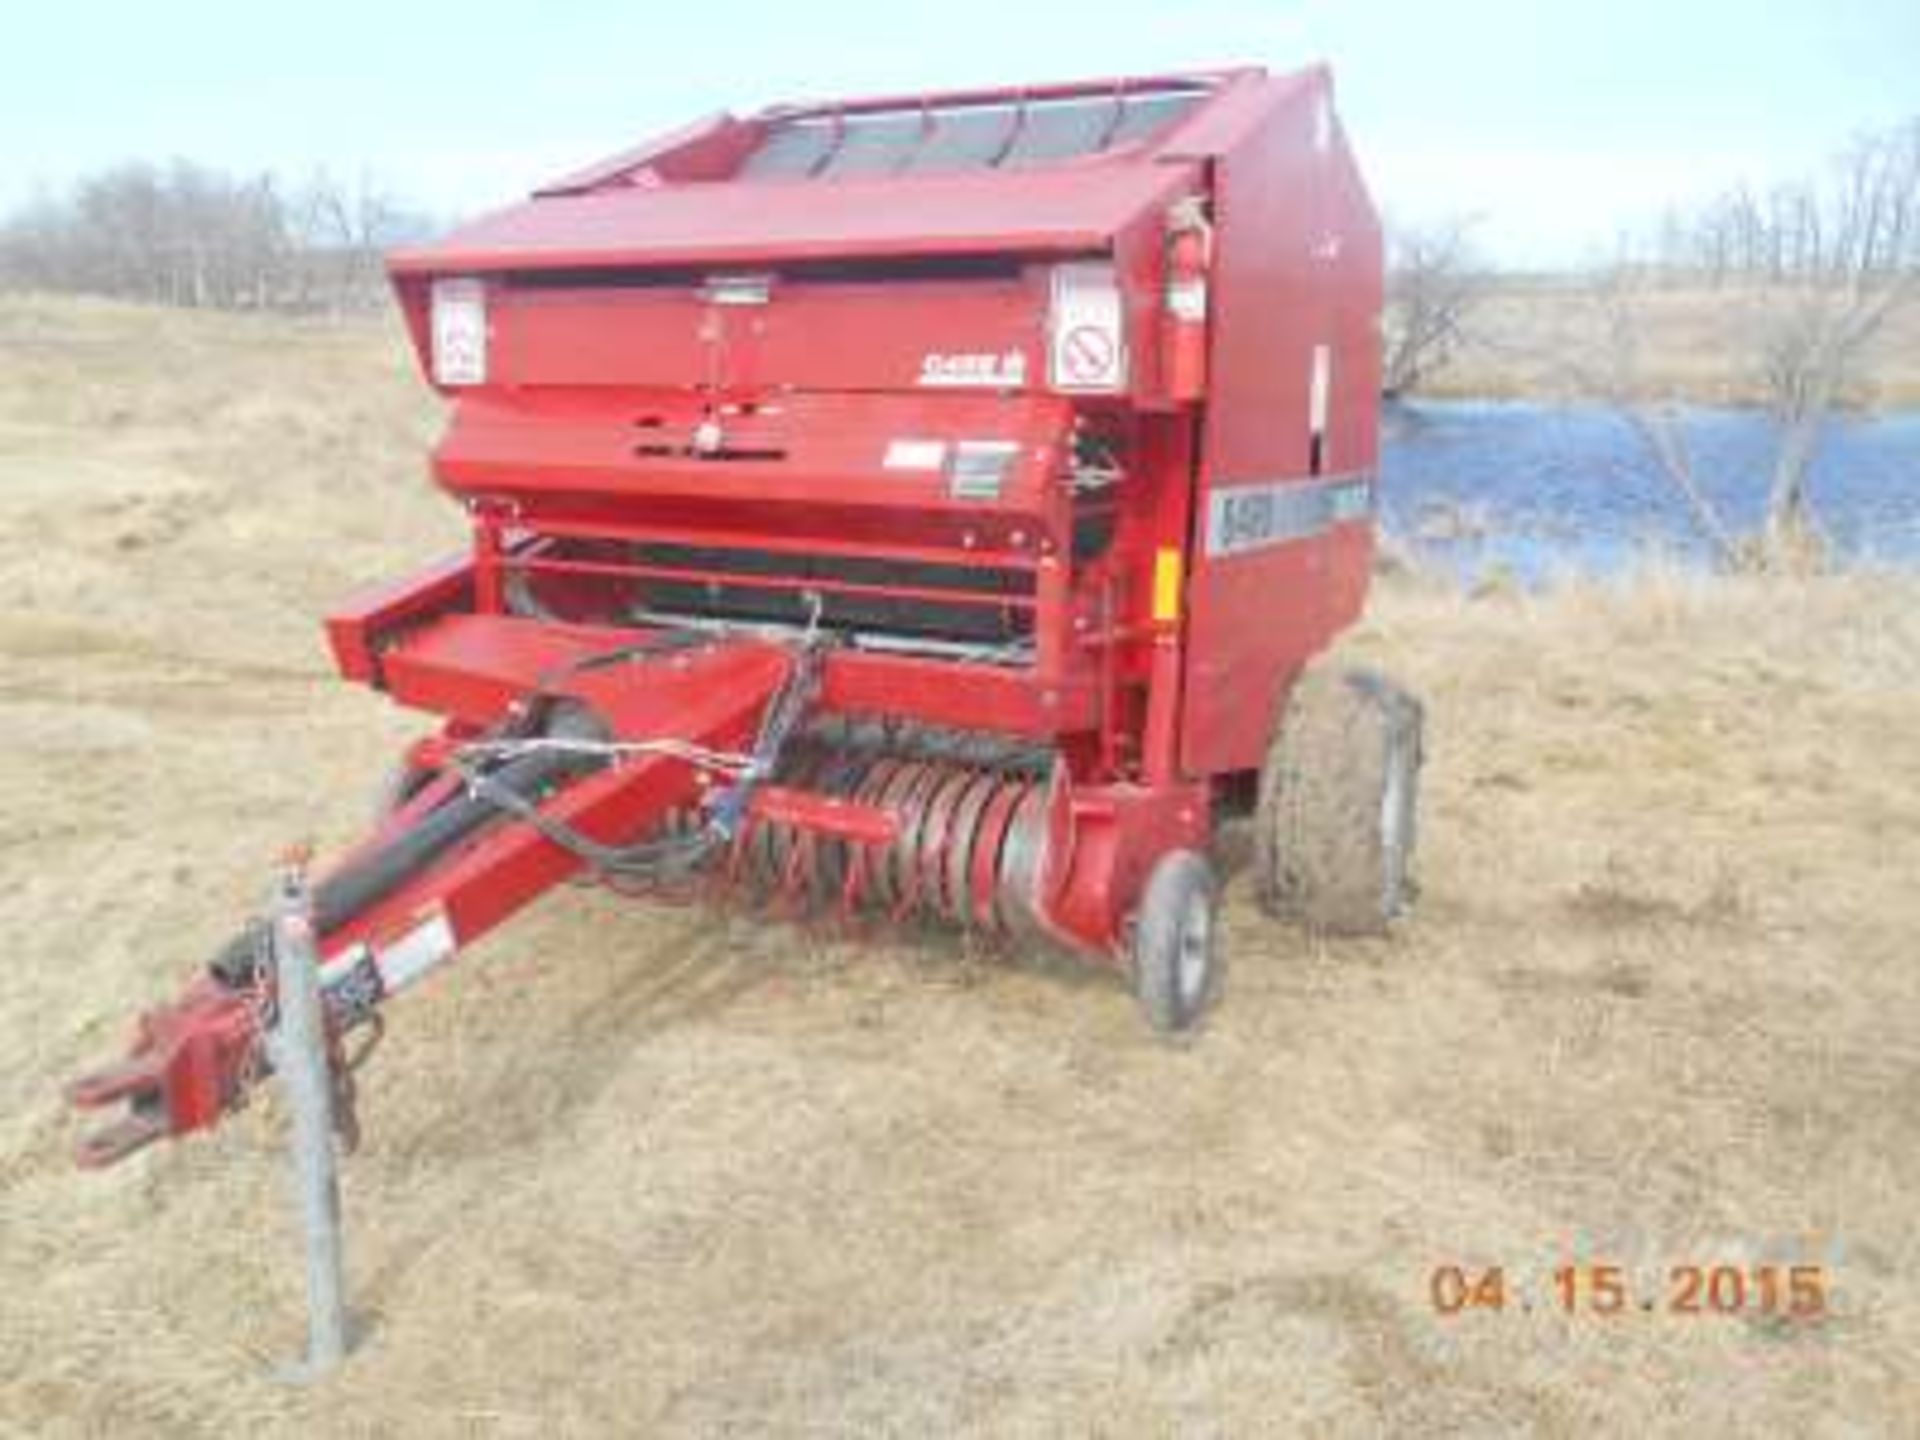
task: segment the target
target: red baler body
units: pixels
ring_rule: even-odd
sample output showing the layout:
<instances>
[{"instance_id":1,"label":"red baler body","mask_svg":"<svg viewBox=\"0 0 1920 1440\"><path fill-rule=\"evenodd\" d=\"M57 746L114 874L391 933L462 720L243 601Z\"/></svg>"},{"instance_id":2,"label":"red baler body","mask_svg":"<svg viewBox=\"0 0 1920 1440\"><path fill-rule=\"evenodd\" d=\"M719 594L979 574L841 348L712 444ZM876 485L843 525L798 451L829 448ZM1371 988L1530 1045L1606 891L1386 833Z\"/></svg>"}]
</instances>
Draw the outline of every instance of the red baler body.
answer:
<instances>
[{"instance_id":1,"label":"red baler body","mask_svg":"<svg viewBox=\"0 0 1920 1440\"><path fill-rule=\"evenodd\" d=\"M1324 69L1279 76L1251 70L774 109L744 120L721 116L575 175L389 264L421 363L451 407L433 474L474 520L472 553L370 594L328 620L341 671L445 722L413 755L425 773L442 750L499 726L537 689L591 708L615 739L741 748L785 671L781 636L825 637L809 712L815 719L1023 748L1037 763L953 763L953 744L806 762L756 794L751 828L725 869L818 891L815 841L877 852L830 867L842 898L989 929L1025 929L1105 960L1119 956L1146 871L1172 847L1204 847L1219 799L1246 790L1293 675L1360 611L1370 570L1379 378L1380 230L1335 117ZM469 942L583 863L525 825L501 824L457 848L323 937L334 981L396 953L388 989L412 976L428 928L444 950ZM650 758L600 772L547 802L606 843L630 842L701 802L703 776L677 758ZM707 628L716 646L657 666L572 676L569 661L684 625ZM374 847L436 803L431 784L367 843Z\"/></svg>"}]
</instances>

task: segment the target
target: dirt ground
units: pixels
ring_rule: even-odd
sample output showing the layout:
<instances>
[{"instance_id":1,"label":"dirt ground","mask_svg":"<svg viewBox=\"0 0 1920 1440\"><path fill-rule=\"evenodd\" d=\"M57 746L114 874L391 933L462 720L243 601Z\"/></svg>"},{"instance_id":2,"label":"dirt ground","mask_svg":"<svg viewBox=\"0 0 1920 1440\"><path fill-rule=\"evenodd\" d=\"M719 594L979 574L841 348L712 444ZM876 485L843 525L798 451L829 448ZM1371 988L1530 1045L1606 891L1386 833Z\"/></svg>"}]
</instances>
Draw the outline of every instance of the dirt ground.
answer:
<instances>
[{"instance_id":1,"label":"dirt ground","mask_svg":"<svg viewBox=\"0 0 1920 1440\"><path fill-rule=\"evenodd\" d=\"M1874 574L1768 585L1672 577L1468 598L1391 580L1355 642L1426 695L1431 736L1418 913L1390 942L1312 944L1263 920L1237 877L1225 913L1232 964L1226 1003L1197 1044L1157 1044L1117 985L1097 976L1005 965L941 939L862 948L702 911L649 911L588 890L558 894L402 1004L362 1086L367 1142L346 1168L351 1284L368 1332L349 1368L320 1390L287 1389L267 1376L299 1343L298 1271L275 1105L104 1174L75 1174L61 1082L118 1052L134 1009L173 990L257 898L285 841L350 837L383 762L416 722L330 677L314 620L333 599L457 543L456 519L420 478L434 413L387 327L165 316L107 305L0 304L0 916L0 1432L27 1434L842 1434L1910 1433L1920 1414L1920 970L1920 582ZM1832 1313L1819 1324L1748 1315L1558 1314L1548 1272L1565 1261L1621 1264L1641 1296L1664 1301L1670 1265L1824 1265ZM1505 1266L1505 1312L1436 1315L1428 1283L1440 1265Z\"/></svg>"}]
</instances>

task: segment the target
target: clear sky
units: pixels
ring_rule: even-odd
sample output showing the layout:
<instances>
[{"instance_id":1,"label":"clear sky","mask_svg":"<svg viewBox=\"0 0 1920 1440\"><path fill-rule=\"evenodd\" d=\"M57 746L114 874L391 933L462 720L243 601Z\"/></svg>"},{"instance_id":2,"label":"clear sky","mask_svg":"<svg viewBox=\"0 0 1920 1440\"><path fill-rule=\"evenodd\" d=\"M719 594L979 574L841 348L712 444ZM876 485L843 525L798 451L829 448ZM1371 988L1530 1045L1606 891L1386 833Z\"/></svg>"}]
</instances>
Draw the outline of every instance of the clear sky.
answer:
<instances>
[{"instance_id":1,"label":"clear sky","mask_svg":"<svg viewBox=\"0 0 1920 1440\"><path fill-rule=\"evenodd\" d=\"M1333 63L1343 113L1379 201L1395 216L1479 215L1482 246L1508 264L1570 263L1606 250L1622 230L1648 226L1666 202L1807 170L1857 131L1920 113L1920 0L1593 0L1580 4L1517 0L949 0L942 4L605 0L442 3L438 0L143 0L0 0L0 206L115 159L184 156L229 168L370 175L439 214L460 215L513 198L544 177L715 109L751 110L772 100L1143 72L1243 60L1283 69L1319 57Z\"/></svg>"}]
</instances>

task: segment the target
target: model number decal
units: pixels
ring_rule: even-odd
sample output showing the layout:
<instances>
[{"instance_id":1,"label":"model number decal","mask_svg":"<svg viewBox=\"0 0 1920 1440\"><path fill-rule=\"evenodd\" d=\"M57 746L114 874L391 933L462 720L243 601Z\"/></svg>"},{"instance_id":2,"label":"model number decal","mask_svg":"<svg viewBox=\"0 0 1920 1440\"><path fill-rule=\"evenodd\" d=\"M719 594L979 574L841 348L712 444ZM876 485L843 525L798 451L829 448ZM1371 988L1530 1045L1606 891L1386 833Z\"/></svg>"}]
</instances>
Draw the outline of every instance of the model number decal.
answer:
<instances>
[{"instance_id":1,"label":"model number decal","mask_svg":"<svg viewBox=\"0 0 1920 1440\"><path fill-rule=\"evenodd\" d=\"M1311 537L1338 523L1368 517L1372 511L1372 475L1360 474L1323 479L1224 485L1217 482L1211 488L1205 551L1211 557L1221 557Z\"/></svg>"},{"instance_id":2,"label":"model number decal","mask_svg":"<svg viewBox=\"0 0 1920 1440\"><path fill-rule=\"evenodd\" d=\"M1015 387L1025 384L1027 365L1025 353L1016 349L1003 352L932 352L924 355L918 380L920 385L941 386Z\"/></svg>"}]
</instances>

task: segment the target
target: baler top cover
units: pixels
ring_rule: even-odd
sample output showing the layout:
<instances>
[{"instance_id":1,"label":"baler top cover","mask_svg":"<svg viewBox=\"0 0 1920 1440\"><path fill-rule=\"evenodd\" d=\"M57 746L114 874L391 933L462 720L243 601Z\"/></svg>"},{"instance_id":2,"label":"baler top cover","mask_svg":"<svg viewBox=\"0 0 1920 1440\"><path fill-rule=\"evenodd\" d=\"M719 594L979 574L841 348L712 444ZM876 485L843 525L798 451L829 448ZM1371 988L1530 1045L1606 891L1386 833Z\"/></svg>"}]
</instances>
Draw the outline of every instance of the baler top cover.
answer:
<instances>
[{"instance_id":1,"label":"baler top cover","mask_svg":"<svg viewBox=\"0 0 1920 1440\"><path fill-rule=\"evenodd\" d=\"M435 244L391 256L395 275L749 263L758 261L1004 253L1053 254L1099 250L1181 184L1178 162L1209 158L1255 118L1258 88L1273 83L1258 69L1019 90L856 101L809 107L777 106L746 119L716 116L544 186L529 199L459 229Z\"/></svg>"}]
</instances>

